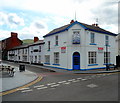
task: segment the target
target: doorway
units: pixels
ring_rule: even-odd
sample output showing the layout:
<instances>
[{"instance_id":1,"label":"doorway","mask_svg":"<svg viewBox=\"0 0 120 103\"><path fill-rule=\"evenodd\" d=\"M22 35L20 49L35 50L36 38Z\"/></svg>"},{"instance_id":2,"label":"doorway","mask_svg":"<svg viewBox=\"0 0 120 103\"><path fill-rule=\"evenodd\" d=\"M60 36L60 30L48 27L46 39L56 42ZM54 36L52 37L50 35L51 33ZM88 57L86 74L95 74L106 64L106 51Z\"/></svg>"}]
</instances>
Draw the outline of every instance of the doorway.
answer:
<instances>
[{"instance_id":1,"label":"doorway","mask_svg":"<svg viewBox=\"0 0 120 103\"><path fill-rule=\"evenodd\" d=\"M78 52L74 52L73 55L73 70L80 70L80 53Z\"/></svg>"}]
</instances>

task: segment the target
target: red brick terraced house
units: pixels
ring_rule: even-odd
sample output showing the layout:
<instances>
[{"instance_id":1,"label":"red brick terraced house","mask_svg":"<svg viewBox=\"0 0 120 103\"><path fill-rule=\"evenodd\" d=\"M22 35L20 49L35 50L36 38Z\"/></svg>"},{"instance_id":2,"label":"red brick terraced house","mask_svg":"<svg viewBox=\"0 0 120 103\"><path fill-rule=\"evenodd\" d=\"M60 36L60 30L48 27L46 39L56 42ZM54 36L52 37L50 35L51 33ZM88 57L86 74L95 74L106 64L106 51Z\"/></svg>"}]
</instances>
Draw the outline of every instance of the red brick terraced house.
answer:
<instances>
[{"instance_id":1,"label":"red brick terraced house","mask_svg":"<svg viewBox=\"0 0 120 103\"><path fill-rule=\"evenodd\" d=\"M23 42L18 38L18 34L13 32L11 32L11 37L4 39L1 41L2 54L2 58L3 60L7 60L7 52L8 50L13 48L14 47L22 45Z\"/></svg>"}]
</instances>

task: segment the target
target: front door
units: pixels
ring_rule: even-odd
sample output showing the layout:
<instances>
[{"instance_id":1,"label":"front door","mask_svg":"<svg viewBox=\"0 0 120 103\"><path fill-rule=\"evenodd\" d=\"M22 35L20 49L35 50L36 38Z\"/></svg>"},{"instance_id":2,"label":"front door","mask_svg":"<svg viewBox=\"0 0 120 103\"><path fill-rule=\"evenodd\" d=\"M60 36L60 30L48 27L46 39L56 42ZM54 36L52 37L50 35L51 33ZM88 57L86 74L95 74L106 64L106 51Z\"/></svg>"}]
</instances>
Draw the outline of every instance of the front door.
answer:
<instances>
[{"instance_id":1,"label":"front door","mask_svg":"<svg viewBox=\"0 0 120 103\"><path fill-rule=\"evenodd\" d=\"M80 54L77 52L76 51L73 55L73 70L79 70L80 68Z\"/></svg>"}]
</instances>

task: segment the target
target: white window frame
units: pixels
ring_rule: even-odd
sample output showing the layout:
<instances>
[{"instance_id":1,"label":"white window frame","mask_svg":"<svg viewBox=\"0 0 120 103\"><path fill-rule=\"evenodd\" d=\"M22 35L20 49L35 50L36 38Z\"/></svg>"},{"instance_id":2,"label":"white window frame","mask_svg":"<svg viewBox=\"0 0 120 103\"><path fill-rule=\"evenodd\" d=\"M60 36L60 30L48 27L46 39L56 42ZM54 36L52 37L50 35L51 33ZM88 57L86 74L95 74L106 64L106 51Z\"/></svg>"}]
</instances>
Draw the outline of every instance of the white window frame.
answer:
<instances>
[{"instance_id":1,"label":"white window frame","mask_svg":"<svg viewBox=\"0 0 120 103\"><path fill-rule=\"evenodd\" d=\"M45 63L50 63L50 55L45 55Z\"/></svg>"},{"instance_id":2,"label":"white window frame","mask_svg":"<svg viewBox=\"0 0 120 103\"><path fill-rule=\"evenodd\" d=\"M89 51L88 54L88 64L96 64L97 62L97 52L95 51Z\"/></svg>"},{"instance_id":3,"label":"white window frame","mask_svg":"<svg viewBox=\"0 0 120 103\"><path fill-rule=\"evenodd\" d=\"M109 36L107 35L105 35L105 45L108 46L109 44Z\"/></svg>"},{"instance_id":4,"label":"white window frame","mask_svg":"<svg viewBox=\"0 0 120 103\"><path fill-rule=\"evenodd\" d=\"M55 38L55 45L58 46L58 35L56 35Z\"/></svg>"},{"instance_id":5,"label":"white window frame","mask_svg":"<svg viewBox=\"0 0 120 103\"><path fill-rule=\"evenodd\" d=\"M95 43L95 33L91 32L90 37L90 43Z\"/></svg>"},{"instance_id":6,"label":"white window frame","mask_svg":"<svg viewBox=\"0 0 120 103\"><path fill-rule=\"evenodd\" d=\"M59 52L54 52L54 64L59 64Z\"/></svg>"}]
</instances>

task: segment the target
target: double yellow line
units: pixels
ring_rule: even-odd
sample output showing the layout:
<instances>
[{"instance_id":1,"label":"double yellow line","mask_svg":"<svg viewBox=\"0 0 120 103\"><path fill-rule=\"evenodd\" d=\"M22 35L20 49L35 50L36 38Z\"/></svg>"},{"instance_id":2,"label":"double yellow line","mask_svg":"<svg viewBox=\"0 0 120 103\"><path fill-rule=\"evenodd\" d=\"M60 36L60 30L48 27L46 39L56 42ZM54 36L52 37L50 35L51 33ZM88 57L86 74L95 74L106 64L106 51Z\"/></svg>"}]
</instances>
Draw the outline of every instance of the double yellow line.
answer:
<instances>
[{"instance_id":1,"label":"double yellow line","mask_svg":"<svg viewBox=\"0 0 120 103\"><path fill-rule=\"evenodd\" d=\"M37 79L23 86L19 87L15 89L10 90L0 93L0 96L3 96L8 94L13 93L23 88L29 87L30 86L42 80L43 77L41 76L40 75Z\"/></svg>"}]
</instances>

